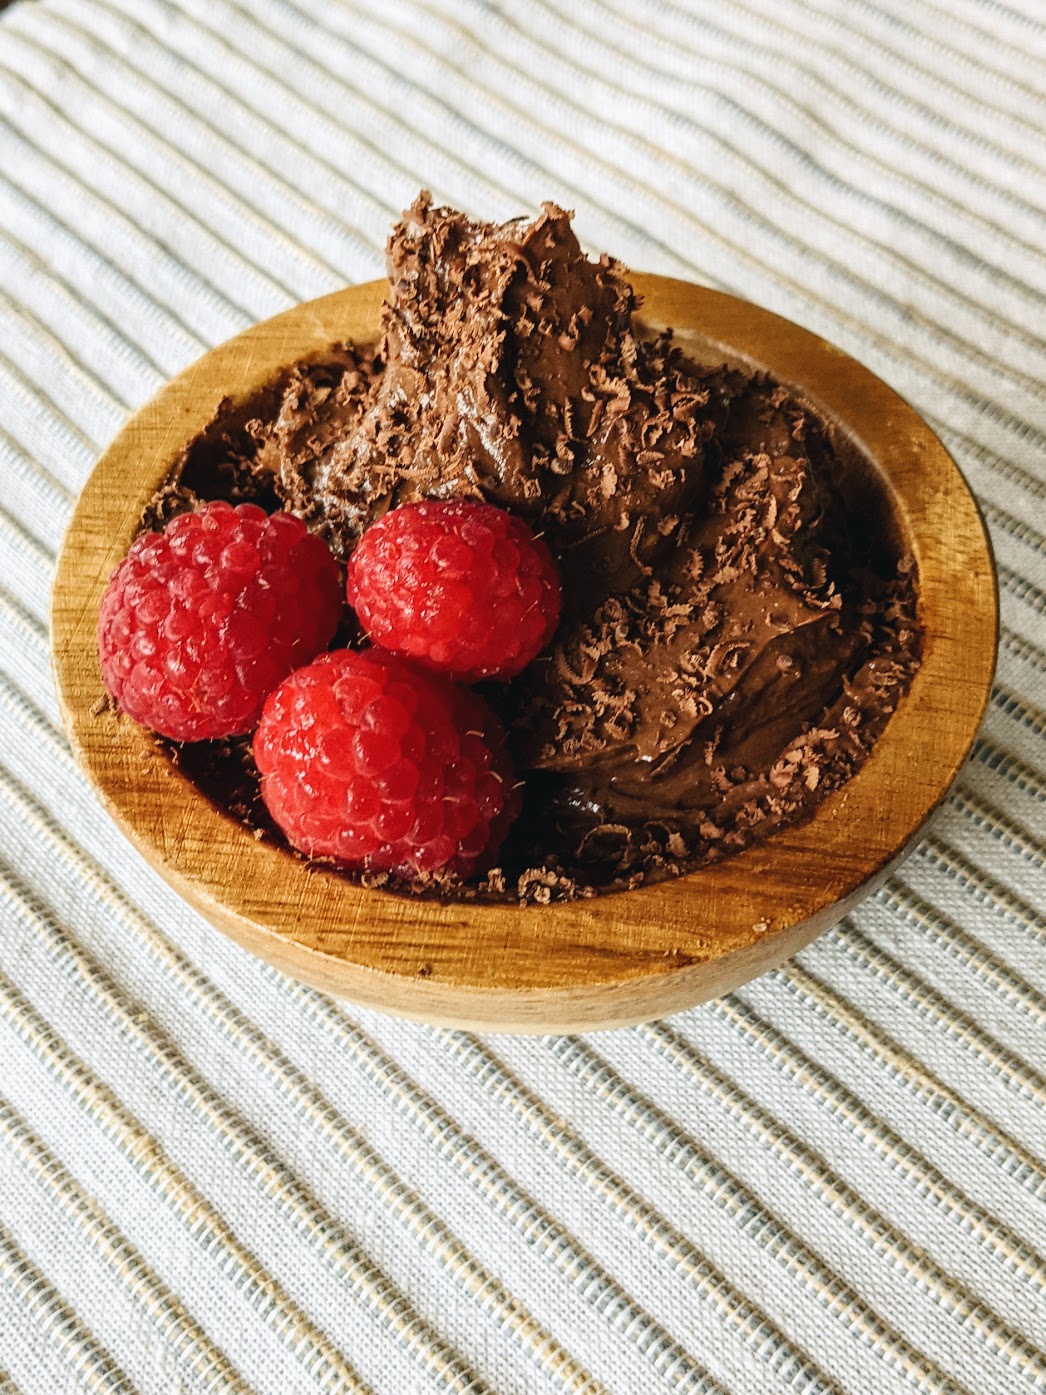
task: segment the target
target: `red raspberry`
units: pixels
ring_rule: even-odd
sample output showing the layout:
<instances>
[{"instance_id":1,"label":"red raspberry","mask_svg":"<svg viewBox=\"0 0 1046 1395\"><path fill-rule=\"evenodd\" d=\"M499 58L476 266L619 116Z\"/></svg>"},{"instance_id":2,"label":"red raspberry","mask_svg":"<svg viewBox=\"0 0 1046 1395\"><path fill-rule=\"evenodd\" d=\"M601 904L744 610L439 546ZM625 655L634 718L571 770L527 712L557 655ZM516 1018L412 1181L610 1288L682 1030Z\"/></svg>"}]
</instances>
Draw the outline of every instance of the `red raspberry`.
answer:
<instances>
[{"instance_id":1,"label":"red raspberry","mask_svg":"<svg viewBox=\"0 0 1046 1395\"><path fill-rule=\"evenodd\" d=\"M291 843L310 856L330 858L353 870L394 871L409 877L447 870L466 878L493 857L518 809L518 797L501 727L481 698L380 649L333 651L289 676L268 699L252 746L266 806Z\"/></svg>"},{"instance_id":2,"label":"red raspberry","mask_svg":"<svg viewBox=\"0 0 1046 1395\"><path fill-rule=\"evenodd\" d=\"M549 641L558 623L561 601L559 578L551 554L522 519L486 503L467 500L418 502L392 510L364 533L348 565L348 597L374 643L464 683L490 678L507 679L521 672Z\"/></svg>"},{"instance_id":3,"label":"red raspberry","mask_svg":"<svg viewBox=\"0 0 1046 1395\"><path fill-rule=\"evenodd\" d=\"M213 739L247 733L256 725L266 696L290 672L326 647L338 626L342 605L339 569L326 544L289 513L266 514L260 507L216 501L170 522L162 534L148 533L137 538L111 578L99 614L98 643L104 681L122 710L139 723L178 741Z\"/></svg>"}]
</instances>

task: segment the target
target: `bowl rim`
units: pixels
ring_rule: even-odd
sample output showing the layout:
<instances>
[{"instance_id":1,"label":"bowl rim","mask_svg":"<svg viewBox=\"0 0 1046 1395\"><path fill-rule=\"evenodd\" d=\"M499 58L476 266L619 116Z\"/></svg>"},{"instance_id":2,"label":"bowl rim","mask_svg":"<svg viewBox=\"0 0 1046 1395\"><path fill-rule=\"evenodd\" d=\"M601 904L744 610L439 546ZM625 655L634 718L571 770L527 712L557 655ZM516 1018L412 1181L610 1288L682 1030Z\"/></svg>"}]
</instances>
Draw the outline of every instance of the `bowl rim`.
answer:
<instances>
[{"instance_id":1,"label":"bowl rim","mask_svg":"<svg viewBox=\"0 0 1046 1395\"><path fill-rule=\"evenodd\" d=\"M196 790L147 732L97 707L104 692L97 658L96 625L101 595L149 500L183 446L209 422L222 400L251 394L293 361L318 357L335 342L374 342L386 281L348 288L294 307L216 347L172 380L127 422L97 462L76 504L59 554L51 605L52 652L59 703L74 752L113 817L147 860L211 923L278 968L335 995L418 1020L489 1030L536 1031L600 1028L647 1020L713 997L782 962L840 918L889 874L943 800L970 751L990 694L998 646L998 586L986 525L964 477L932 430L900 396L849 355L790 321L725 293L670 278L629 275L642 299L643 322L673 329L703 350L765 368L840 425L888 487L918 567L920 620L926 630L922 665L867 761L847 783L817 806L812 817L712 866L651 886L553 905L442 903L364 888L255 837Z\"/></svg>"}]
</instances>

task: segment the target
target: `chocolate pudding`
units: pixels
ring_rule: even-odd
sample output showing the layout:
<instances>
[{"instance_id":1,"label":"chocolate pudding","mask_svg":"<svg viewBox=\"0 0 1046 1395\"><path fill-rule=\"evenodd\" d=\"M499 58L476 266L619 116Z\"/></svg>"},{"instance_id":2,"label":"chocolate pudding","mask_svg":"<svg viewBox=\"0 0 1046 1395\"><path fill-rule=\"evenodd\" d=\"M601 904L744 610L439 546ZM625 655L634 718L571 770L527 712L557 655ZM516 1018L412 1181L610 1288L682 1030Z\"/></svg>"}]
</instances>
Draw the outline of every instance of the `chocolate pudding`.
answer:
<instances>
[{"instance_id":1,"label":"chocolate pudding","mask_svg":"<svg viewBox=\"0 0 1046 1395\"><path fill-rule=\"evenodd\" d=\"M545 901L617 890L694 870L802 819L860 767L910 684L920 652L914 571L870 468L813 405L762 374L689 361L669 334L650 334L637 316L637 297L612 259L586 260L563 210L547 204L537 219L492 226L437 207L423 194L394 229L388 247L389 293L376 346L333 346L322 361L296 365L248 404L227 405L191 445L143 522L151 527L204 498L248 499L297 513L345 559L366 527L393 506L421 498L477 497L520 514L546 539L562 571L564 613L552 646L510 685L483 689L509 728L524 807L494 870L477 884L374 882L417 894ZM259 799L246 741L181 747L176 758L205 792L265 838L279 838Z\"/></svg>"}]
</instances>

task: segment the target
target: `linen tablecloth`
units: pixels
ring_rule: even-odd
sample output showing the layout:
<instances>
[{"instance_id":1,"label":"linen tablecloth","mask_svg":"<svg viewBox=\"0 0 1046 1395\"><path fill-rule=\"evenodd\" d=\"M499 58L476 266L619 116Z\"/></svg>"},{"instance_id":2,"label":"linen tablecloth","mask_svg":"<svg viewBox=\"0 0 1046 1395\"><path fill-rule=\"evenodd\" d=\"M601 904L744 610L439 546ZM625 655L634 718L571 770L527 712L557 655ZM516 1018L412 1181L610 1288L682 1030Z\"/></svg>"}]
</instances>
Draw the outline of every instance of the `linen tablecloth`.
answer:
<instances>
[{"instance_id":1,"label":"linen tablecloth","mask_svg":"<svg viewBox=\"0 0 1046 1395\"><path fill-rule=\"evenodd\" d=\"M0 17L0 1392L200 1392L550 1395L819 1392L1008 1395L1046 1389L1046 393L1046 13L1040 0L23 0ZM1003 625L998 681L973 758L932 831L882 892L790 964L722 1000L648 1027L578 1038L482 1038L406 1024L337 1004L264 968L192 914L125 843L78 772L62 734L50 675L46 615L53 560L77 489L125 416L207 347L300 300L379 274L388 225L421 187L484 218L513 217L549 197L575 209L582 241L631 265L720 285L807 325L865 362L926 414L977 490L998 553Z\"/></svg>"}]
</instances>

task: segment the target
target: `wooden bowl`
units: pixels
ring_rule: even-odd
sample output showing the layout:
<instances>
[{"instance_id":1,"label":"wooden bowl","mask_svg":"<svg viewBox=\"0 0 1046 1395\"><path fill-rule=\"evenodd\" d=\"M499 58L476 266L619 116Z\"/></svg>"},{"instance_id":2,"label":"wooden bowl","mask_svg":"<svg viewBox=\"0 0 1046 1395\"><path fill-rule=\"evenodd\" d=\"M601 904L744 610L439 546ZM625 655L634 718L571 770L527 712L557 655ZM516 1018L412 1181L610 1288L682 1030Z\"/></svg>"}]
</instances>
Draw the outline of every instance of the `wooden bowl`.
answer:
<instances>
[{"instance_id":1,"label":"wooden bowl","mask_svg":"<svg viewBox=\"0 0 1046 1395\"><path fill-rule=\"evenodd\" d=\"M669 882L591 900L546 906L437 904L364 888L261 842L197 791L146 731L108 712L96 715L103 690L96 649L96 621L105 584L131 542L144 507L185 444L206 425L222 398L243 399L298 359L321 356L333 341L374 341L385 282L347 289L284 312L210 352L170 383L125 426L96 466L77 504L59 559L52 600L53 653L59 698L73 749L115 819L148 861L215 926L276 967L331 994L410 1018L489 1031L542 1032L604 1028L649 1020L718 995L781 963L846 914L894 868L947 792L971 747L989 695L997 648L997 587L986 529L964 479L929 427L896 393L839 350L788 321L729 296L673 279L636 275L647 324L674 327L685 349L705 361L724 357L764 368L820 407L886 491L897 527L917 560L926 652L911 689L858 775L820 805L812 819L714 866Z\"/></svg>"}]
</instances>

